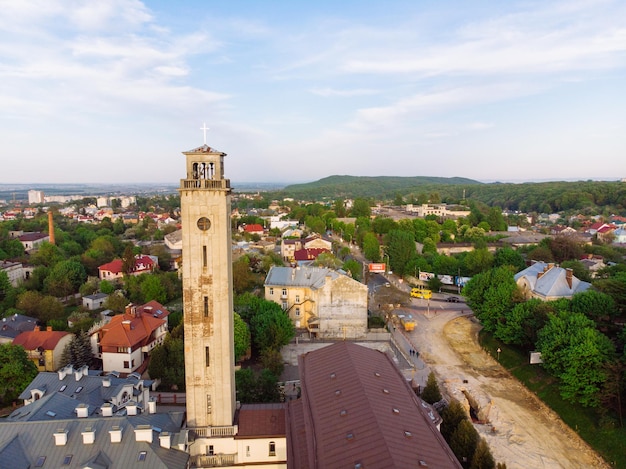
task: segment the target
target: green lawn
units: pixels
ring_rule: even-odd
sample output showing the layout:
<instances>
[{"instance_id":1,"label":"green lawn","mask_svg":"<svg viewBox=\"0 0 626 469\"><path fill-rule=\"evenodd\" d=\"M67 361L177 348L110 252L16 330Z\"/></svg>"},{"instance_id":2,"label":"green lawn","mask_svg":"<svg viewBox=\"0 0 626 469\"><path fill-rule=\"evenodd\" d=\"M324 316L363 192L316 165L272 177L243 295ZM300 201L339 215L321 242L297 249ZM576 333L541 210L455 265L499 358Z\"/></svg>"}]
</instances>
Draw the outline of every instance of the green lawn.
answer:
<instances>
[{"instance_id":1,"label":"green lawn","mask_svg":"<svg viewBox=\"0 0 626 469\"><path fill-rule=\"evenodd\" d=\"M489 334L481 331L479 339L484 349L493 356L497 357L497 349L500 348L500 363L528 388L536 394L591 446L599 453L614 467L626 469L626 429L620 428L618 419L610 420L608 424L600 425L597 413L592 409L569 403L561 398L558 387L558 380L543 370L540 365L530 365L528 355L520 350L502 343Z\"/></svg>"}]
</instances>

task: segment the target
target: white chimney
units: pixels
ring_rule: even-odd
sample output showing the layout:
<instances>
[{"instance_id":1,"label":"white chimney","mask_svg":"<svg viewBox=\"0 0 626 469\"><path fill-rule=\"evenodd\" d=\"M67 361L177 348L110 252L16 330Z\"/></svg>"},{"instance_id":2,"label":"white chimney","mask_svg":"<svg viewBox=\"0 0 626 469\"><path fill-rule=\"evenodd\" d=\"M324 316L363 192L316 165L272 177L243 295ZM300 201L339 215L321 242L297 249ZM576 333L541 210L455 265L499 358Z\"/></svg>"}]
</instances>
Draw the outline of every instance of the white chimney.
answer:
<instances>
[{"instance_id":1,"label":"white chimney","mask_svg":"<svg viewBox=\"0 0 626 469\"><path fill-rule=\"evenodd\" d=\"M157 404L155 399L154 398L150 398L148 402L148 410L149 414L155 414L156 412Z\"/></svg>"},{"instance_id":2,"label":"white chimney","mask_svg":"<svg viewBox=\"0 0 626 469\"><path fill-rule=\"evenodd\" d=\"M108 403L104 403L101 407L102 416L105 417L110 417L112 416L113 406L112 404L107 402Z\"/></svg>"},{"instance_id":3,"label":"white chimney","mask_svg":"<svg viewBox=\"0 0 626 469\"><path fill-rule=\"evenodd\" d=\"M135 401L131 400L126 405L127 415L129 416L133 416L137 415L138 411L137 410L137 404Z\"/></svg>"},{"instance_id":4,"label":"white chimney","mask_svg":"<svg viewBox=\"0 0 626 469\"><path fill-rule=\"evenodd\" d=\"M82 433L83 443L87 445L89 444L93 444L95 441L95 430L91 427L86 427L84 431Z\"/></svg>"},{"instance_id":5,"label":"white chimney","mask_svg":"<svg viewBox=\"0 0 626 469\"><path fill-rule=\"evenodd\" d=\"M159 435L159 440L161 448L170 449L171 445L171 434L168 432L163 432Z\"/></svg>"},{"instance_id":6,"label":"white chimney","mask_svg":"<svg viewBox=\"0 0 626 469\"><path fill-rule=\"evenodd\" d=\"M66 366L58 370L59 381L60 379L61 381L68 375L72 374L73 370L72 365L66 365Z\"/></svg>"},{"instance_id":7,"label":"white chimney","mask_svg":"<svg viewBox=\"0 0 626 469\"><path fill-rule=\"evenodd\" d=\"M121 427L117 426L113 426L109 431L111 444L112 443L117 443L121 442L122 438L122 431Z\"/></svg>"},{"instance_id":8,"label":"white chimney","mask_svg":"<svg viewBox=\"0 0 626 469\"><path fill-rule=\"evenodd\" d=\"M78 418L84 418L88 417L88 413L89 407L88 405L84 403L80 403L75 409Z\"/></svg>"},{"instance_id":9,"label":"white chimney","mask_svg":"<svg viewBox=\"0 0 626 469\"><path fill-rule=\"evenodd\" d=\"M102 383L103 387L107 388L111 386L111 378L108 376L102 380Z\"/></svg>"},{"instance_id":10,"label":"white chimney","mask_svg":"<svg viewBox=\"0 0 626 469\"><path fill-rule=\"evenodd\" d=\"M136 442L145 442L152 443L153 437L153 431L151 425L139 425L134 429L135 433Z\"/></svg>"},{"instance_id":11,"label":"white chimney","mask_svg":"<svg viewBox=\"0 0 626 469\"><path fill-rule=\"evenodd\" d=\"M88 367L86 364L79 369L74 371L75 379L76 381L80 381L81 378L88 375Z\"/></svg>"},{"instance_id":12,"label":"white chimney","mask_svg":"<svg viewBox=\"0 0 626 469\"><path fill-rule=\"evenodd\" d=\"M67 430L63 429L59 429L53 434L55 441L55 445L58 446L65 446L67 443L68 434Z\"/></svg>"}]
</instances>

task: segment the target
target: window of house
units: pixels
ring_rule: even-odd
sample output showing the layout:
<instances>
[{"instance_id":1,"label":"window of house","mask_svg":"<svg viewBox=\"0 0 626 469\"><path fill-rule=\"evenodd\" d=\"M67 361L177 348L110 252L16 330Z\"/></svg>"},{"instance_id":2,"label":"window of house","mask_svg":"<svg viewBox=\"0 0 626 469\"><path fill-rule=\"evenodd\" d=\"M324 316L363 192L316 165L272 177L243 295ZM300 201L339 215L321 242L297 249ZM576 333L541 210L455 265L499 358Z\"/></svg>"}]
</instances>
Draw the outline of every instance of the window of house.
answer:
<instances>
[{"instance_id":1,"label":"window of house","mask_svg":"<svg viewBox=\"0 0 626 469\"><path fill-rule=\"evenodd\" d=\"M296 295L295 297L295 301L296 303L300 303L300 295Z\"/></svg>"},{"instance_id":2,"label":"window of house","mask_svg":"<svg viewBox=\"0 0 626 469\"><path fill-rule=\"evenodd\" d=\"M287 302L283 301L282 304L282 308L283 310L287 310L288 307Z\"/></svg>"},{"instance_id":3,"label":"window of house","mask_svg":"<svg viewBox=\"0 0 626 469\"><path fill-rule=\"evenodd\" d=\"M135 359L131 360L131 367L133 367L134 369L135 365L135 360L133 360Z\"/></svg>"},{"instance_id":4,"label":"window of house","mask_svg":"<svg viewBox=\"0 0 626 469\"><path fill-rule=\"evenodd\" d=\"M35 467L43 467L44 463L45 465L46 456L39 456L35 464Z\"/></svg>"},{"instance_id":5,"label":"window of house","mask_svg":"<svg viewBox=\"0 0 626 469\"><path fill-rule=\"evenodd\" d=\"M275 446L275 442L271 441L269 444L269 456L275 456L276 454Z\"/></svg>"},{"instance_id":6,"label":"window of house","mask_svg":"<svg viewBox=\"0 0 626 469\"><path fill-rule=\"evenodd\" d=\"M214 455L214 446L212 445L210 445L208 446L208 450L207 454L211 456Z\"/></svg>"},{"instance_id":7,"label":"window of house","mask_svg":"<svg viewBox=\"0 0 626 469\"><path fill-rule=\"evenodd\" d=\"M70 465L71 461L72 461L73 455L69 454L71 455L66 455L63 460L63 465L65 466Z\"/></svg>"},{"instance_id":8,"label":"window of house","mask_svg":"<svg viewBox=\"0 0 626 469\"><path fill-rule=\"evenodd\" d=\"M287 296L287 290L288 289L284 288L282 290L282 296Z\"/></svg>"},{"instance_id":9,"label":"window of house","mask_svg":"<svg viewBox=\"0 0 626 469\"><path fill-rule=\"evenodd\" d=\"M250 457L250 446L246 446L246 457Z\"/></svg>"},{"instance_id":10,"label":"window of house","mask_svg":"<svg viewBox=\"0 0 626 469\"><path fill-rule=\"evenodd\" d=\"M270 286L269 293L271 295L275 294L274 293L274 289L271 287Z\"/></svg>"},{"instance_id":11,"label":"window of house","mask_svg":"<svg viewBox=\"0 0 626 469\"><path fill-rule=\"evenodd\" d=\"M130 368L129 367L129 363L128 361L124 361L123 363L123 367L126 369Z\"/></svg>"},{"instance_id":12,"label":"window of house","mask_svg":"<svg viewBox=\"0 0 626 469\"><path fill-rule=\"evenodd\" d=\"M117 353L127 353L127 347L117 347Z\"/></svg>"},{"instance_id":13,"label":"window of house","mask_svg":"<svg viewBox=\"0 0 626 469\"><path fill-rule=\"evenodd\" d=\"M138 456L138 461L142 462L146 460L147 454L147 452L145 451L140 451L139 455Z\"/></svg>"},{"instance_id":14,"label":"window of house","mask_svg":"<svg viewBox=\"0 0 626 469\"><path fill-rule=\"evenodd\" d=\"M295 314L296 316L300 316L300 309L301 308L297 307L295 309Z\"/></svg>"}]
</instances>

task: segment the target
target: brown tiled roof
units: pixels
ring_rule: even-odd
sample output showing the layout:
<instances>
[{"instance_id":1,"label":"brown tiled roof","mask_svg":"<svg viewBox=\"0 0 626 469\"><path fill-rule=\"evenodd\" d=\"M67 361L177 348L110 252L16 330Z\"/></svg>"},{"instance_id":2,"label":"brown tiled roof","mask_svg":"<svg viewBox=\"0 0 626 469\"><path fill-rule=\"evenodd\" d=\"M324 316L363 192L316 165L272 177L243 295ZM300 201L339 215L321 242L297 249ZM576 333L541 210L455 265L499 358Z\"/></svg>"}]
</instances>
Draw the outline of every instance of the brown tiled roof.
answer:
<instances>
[{"instance_id":1,"label":"brown tiled roof","mask_svg":"<svg viewBox=\"0 0 626 469\"><path fill-rule=\"evenodd\" d=\"M321 254L327 252L331 252L327 249L323 248L303 248L305 249L296 250L294 253L294 259L298 261L315 260Z\"/></svg>"},{"instance_id":2,"label":"brown tiled roof","mask_svg":"<svg viewBox=\"0 0 626 469\"><path fill-rule=\"evenodd\" d=\"M238 433L236 438L251 438L284 437L286 433L286 417L286 404L243 404L239 412L238 423Z\"/></svg>"},{"instance_id":3,"label":"brown tiled roof","mask_svg":"<svg viewBox=\"0 0 626 469\"><path fill-rule=\"evenodd\" d=\"M153 331L157 329L164 323L164 319L154 317L150 314L140 314L138 318L130 314L126 313L114 316L109 323L100 329L101 333L100 345L103 347L133 347L137 345L144 345L148 343Z\"/></svg>"},{"instance_id":4,"label":"brown tiled roof","mask_svg":"<svg viewBox=\"0 0 626 469\"><path fill-rule=\"evenodd\" d=\"M12 343L15 345L19 345L23 346L25 350L35 350L40 347L44 350L54 350L60 340L70 334L65 331L41 331L36 328L35 330L23 332L16 337L15 338Z\"/></svg>"},{"instance_id":5,"label":"brown tiled roof","mask_svg":"<svg viewBox=\"0 0 626 469\"><path fill-rule=\"evenodd\" d=\"M23 242L34 241L40 240L48 237L48 234L37 232L32 232L30 233L23 233L25 234L19 236L18 239Z\"/></svg>"},{"instance_id":6,"label":"brown tiled roof","mask_svg":"<svg viewBox=\"0 0 626 469\"><path fill-rule=\"evenodd\" d=\"M419 467L422 460L429 467L444 469L461 467L436 427L432 424L428 415L429 408L424 407L405 379L387 355L349 342L342 342L299 356L299 363L302 386L302 404L303 414L300 427L289 426L287 437L288 451L295 456L293 463L288 459L288 467L331 468L353 468L359 463L365 468L400 468ZM297 445L307 445L308 465L298 465L298 456L304 453ZM297 416L297 405L289 411ZM306 432L306 438L301 437L302 432Z\"/></svg>"},{"instance_id":7,"label":"brown tiled roof","mask_svg":"<svg viewBox=\"0 0 626 469\"><path fill-rule=\"evenodd\" d=\"M140 255L135 257L134 272L146 270L150 270L155 262L148 256ZM107 271L111 272L115 274L122 272L123 263L122 259L116 259L108 263L98 267L100 271Z\"/></svg>"}]
</instances>

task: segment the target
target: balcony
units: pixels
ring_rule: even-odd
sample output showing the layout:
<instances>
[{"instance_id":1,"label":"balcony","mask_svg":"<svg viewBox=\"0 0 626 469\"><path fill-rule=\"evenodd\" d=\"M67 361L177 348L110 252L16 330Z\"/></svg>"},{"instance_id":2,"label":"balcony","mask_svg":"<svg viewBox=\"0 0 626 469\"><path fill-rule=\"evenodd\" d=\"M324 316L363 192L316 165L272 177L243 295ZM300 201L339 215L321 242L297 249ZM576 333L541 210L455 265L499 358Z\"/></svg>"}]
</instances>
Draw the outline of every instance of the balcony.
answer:
<instances>
[{"instance_id":1,"label":"balcony","mask_svg":"<svg viewBox=\"0 0 626 469\"><path fill-rule=\"evenodd\" d=\"M181 179L180 189L205 189L230 190L230 179Z\"/></svg>"},{"instance_id":2,"label":"balcony","mask_svg":"<svg viewBox=\"0 0 626 469\"><path fill-rule=\"evenodd\" d=\"M233 466L236 461L236 454L219 454L215 455L206 455L190 456L190 467L197 468L205 468L216 467Z\"/></svg>"}]
</instances>

